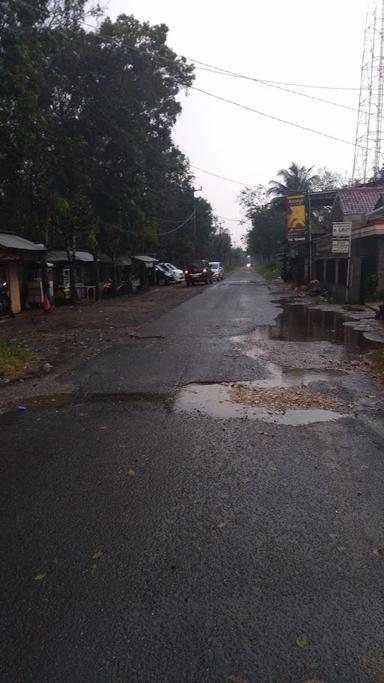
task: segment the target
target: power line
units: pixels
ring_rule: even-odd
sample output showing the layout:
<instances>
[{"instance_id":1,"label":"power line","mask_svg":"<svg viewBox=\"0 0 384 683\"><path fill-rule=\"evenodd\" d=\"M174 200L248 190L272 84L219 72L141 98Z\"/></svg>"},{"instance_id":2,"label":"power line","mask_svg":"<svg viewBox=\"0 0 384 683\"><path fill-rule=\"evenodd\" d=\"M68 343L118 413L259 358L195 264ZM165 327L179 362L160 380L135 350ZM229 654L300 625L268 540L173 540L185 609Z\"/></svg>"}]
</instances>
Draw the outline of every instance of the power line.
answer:
<instances>
[{"instance_id":1,"label":"power line","mask_svg":"<svg viewBox=\"0 0 384 683\"><path fill-rule=\"evenodd\" d=\"M355 143L331 135L302 125L294 123L267 113L259 111L238 103L219 96L191 85L190 89L200 92L220 100L245 109L271 119L321 136L336 141L351 145L355 147ZM207 63L178 55L175 53L180 59L186 59L194 64L200 64L215 70L215 72L247 79L262 83L267 85L272 84L277 86L282 85L296 85L296 87L312 87L308 85L286 84L282 82L277 82L257 79L216 67ZM164 62L165 58L158 55L154 57L147 54L143 54L141 47L129 45L128 48L140 52L145 57L150 57L153 61ZM320 101L356 111L351 107L318 98L312 98ZM331 89L339 89L352 90L352 88L337 88L333 85ZM312 86L317 87L325 88L325 86ZM303 95L300 93L293 93L299 95Z\"/></svg>"},{"instance_id":2,"label":"power line","mask_svg":"<svg viewBox=\"0 0 384 683\"><path fill-rule=\"evenodd\" d=\"M204 94L221 101L257 114L259 115L302 130L339 142L355 147L355 143L308 127L281 118L261 111L228 99L202 89L191 86L191 89Z\"/></svg>"},{"instance_id":3,"label":"power line","mask_svg":"<svg viewBox=\"0 0 384 683\"><path fill-rule=\"evenodd\" d=\"M329 86L314 84L307 84L293 83L281 81L276 81L268 79L252 77L225 69L211 64L175 53L174 53L179 59L183 59L189 61L198 68L205 67L209 68L201 70L214 70L214 73L220 73L235 77L262 83L268 85L280 86L297 87L313 89L335 90L342 91L360 91L359 87L337 86ZM141 56L151 58L152 61L164 62L169 61L165 57L150 55L143 52L141 46L128 45L127 48L140 52ZM354 110L354 108L318 98L320 101ZM84 23L84 25L94 30L100 27ZM293 93L299 95L306 96L302 93Z\"/></svg>"},{"instance_id":4,"label":"power line","mask_svg":"<svg viewBox=\"0 0 384 683\"><path fill-rule=\"evenodd\" d=\"M163 236L168 235L177 231L184 227L187 223L191 220L195 213L195 208L185 221L175 228L171 230L166 232L162 232L158 233L159 236Z\"/></svg>"},{"instance_id":5,"label":"power line","mask_svg":"<svg viewBox=\"0 0 384 683\"><path fill-rule=\"evenodd\" d=\"M304 93L293 90L274 83L236 73L217 69L196 66L197 69L219 75L237 78L254 82L292 94L323 103L355 112L358 112L357 108L339 103L329 100Z\"/></svg>"},{"instance_id":6,"label":"power line","mask_svg":"<svg viewBox=\"0 0 384 683\"><path fill-rule=\"evenodd\" d=\"M258 185L250 184L249 184L236 180L217 174L202 168L192 164L190 164L191 168L193 168L209 175L226 181L246 187L251 187L256 188L260 187Z\"/></svg>"},{"instance_id":7,"label":"power line","mask_svg":"<svg viewBox=\"0 0 384 683\"><path fill-rule=\"evenodd\" d=\"M229 75L270 84L282 86L295 87L309 88L330 90L351 91L358 91L361 89L357 87L335 86L329 86L309 84L292 83L281 81L275 81L267 79L251 77L228 70L224 68L215 66L205 62L186 57L186 59L196 65L201 65L205 67L226 73Z\"/></svg>"},{"instance_id":8,"label":"power line","mask_svg":"<svg viewBox=\"0 0 384 683\"><path fill-rule=\"evenodd\" d=\"M217 218L220 219L232 222L241 223L245 222L244 221L243 219L238 219L230 218L225 216L217 215Z\"/></svg>"}]
</instances>

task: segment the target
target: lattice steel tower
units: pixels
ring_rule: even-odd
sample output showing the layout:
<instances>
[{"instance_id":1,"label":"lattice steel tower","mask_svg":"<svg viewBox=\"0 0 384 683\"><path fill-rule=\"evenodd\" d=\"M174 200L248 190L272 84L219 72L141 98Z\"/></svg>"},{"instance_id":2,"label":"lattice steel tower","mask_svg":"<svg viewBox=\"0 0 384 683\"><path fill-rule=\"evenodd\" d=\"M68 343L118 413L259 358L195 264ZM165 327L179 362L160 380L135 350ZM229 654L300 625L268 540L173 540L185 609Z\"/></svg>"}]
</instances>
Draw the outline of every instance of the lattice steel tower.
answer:
<instances>
[{"instance_id":1,"label":"lattice steel tower","mask_svg":"<svg viewBox=\"0 0 384 683\"><path fill-rule=\"evenodd\" d=\"M383 117L384 89L384 0L370 0L368 5L365 28L358 111L355 144L355 149L352 175L354 180L365 181L373 176L377 176L383 165L383 158L384 146L382 121Z\"/></svg>"}]
</instances>

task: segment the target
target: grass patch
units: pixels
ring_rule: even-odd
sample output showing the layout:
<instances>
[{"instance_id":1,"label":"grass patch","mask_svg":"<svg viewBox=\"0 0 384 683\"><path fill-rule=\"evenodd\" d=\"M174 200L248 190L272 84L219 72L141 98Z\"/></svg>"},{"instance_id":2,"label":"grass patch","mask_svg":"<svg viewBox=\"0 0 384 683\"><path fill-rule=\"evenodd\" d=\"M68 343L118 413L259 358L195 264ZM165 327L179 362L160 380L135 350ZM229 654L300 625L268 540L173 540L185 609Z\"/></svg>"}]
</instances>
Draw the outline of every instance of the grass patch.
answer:
<instances>
[{"instance_id":1,"label":"grass patch","mask_svg":"<svg viewBox=\"0 0 384 683\"><path fill-rule=\"evenodd\" d=\"M257 265L256 270L268 280L276 278L280 276L280 268L278 264L273 262L265 264Z\"/></svg>"},{"instance_id":2,"label":"grass patch","mask_svg":"<svg viewBox=\"0 0 384 683\"><path fill-rule=\"evenodd\" d=\"M10 379L19 373L24 367L31 357L31 353L10 340L0 340L0 377Z\"/></svg>"},{"instance_id":3,"label":"grass patch","mask_svg":"<svg viewBox=\"0 0 384 683\"><path fill-rule=\"evenodd\" d=\"M380 382L384 383L384 349L378 349L373 351L369 354L369 358L370 366L374 374L379 380Z\"/></svg>"}]
</instances>

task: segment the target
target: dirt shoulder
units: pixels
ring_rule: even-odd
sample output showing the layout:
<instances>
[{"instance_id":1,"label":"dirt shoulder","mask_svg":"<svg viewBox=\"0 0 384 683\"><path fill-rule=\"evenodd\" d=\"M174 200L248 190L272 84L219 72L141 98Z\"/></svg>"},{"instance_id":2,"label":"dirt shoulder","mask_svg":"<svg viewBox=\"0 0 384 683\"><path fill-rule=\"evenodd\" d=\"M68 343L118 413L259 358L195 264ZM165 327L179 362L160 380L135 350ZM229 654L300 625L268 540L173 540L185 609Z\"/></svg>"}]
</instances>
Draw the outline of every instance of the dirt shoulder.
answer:
<instances>
[{"instance_id":1,"label":"dirt shoulder","mask_svg":"<svg viewBox=\"0 0 384 683\"><path fill-rule=\"evenodd\" d=\"M82 304L76 307L69 306L54 308L48 314L40 310L24 312L14 319L0 318L0 341L16 343L30 354L31 359L12 379L0 378L0 405L38 395L71 392L73 387L57 383L58 377L69 369L75 368L86 360L109 348L123 343L137 332L145 324L157 319L169 310L203 291L200 287L188 288L183 285L176 286L152 288L147 292L135 295L103 300L92 304Z\"/></svg>"}]
</instances>

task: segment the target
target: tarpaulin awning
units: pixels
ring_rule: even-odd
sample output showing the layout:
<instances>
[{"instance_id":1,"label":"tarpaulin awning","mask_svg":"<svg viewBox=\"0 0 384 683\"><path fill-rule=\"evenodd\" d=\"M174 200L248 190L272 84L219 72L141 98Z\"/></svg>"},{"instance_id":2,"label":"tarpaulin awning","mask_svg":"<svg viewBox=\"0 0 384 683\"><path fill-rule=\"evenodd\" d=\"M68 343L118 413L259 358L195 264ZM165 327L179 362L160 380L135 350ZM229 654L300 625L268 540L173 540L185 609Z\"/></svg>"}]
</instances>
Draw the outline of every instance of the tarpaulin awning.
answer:
<instances>
[{"instance_id":1,"label":"tarpaulin awning","mask_svg":"<svg viewBox=\"0 0 384 683\"><path fill-rule=\"evenodd\" d=\"M143 255L135 255L133 258L146 264L151 265L158 262L158 259L151 257Z\"/></svg>"},{"instance_id":2,"label":"tarpaulin awning","mask_svg":"<svg viewBox=\"0 0 384 683\"><path fill-rule=\"evenodd\" d=\"M17 235L9 233L0 233L0 247L13 250L31 251L35 251L42 252L46 250L43 244L38 244L23 238Z\"/></svg>"},{"instance_id":3,"label":"tarpaulin awning","mask_svg":"<svg viewBox=\"0 0 384 683\"><path fill-rule=\"evenodd\" d=\"M68 253L64 250L50 250L47 255L47 259L51 262L55 263L60 262L68 262ZM86 263L94 262L94 256L89 252L80 250L75 252L75 260Z\"/></svg>"}]
</instances>

